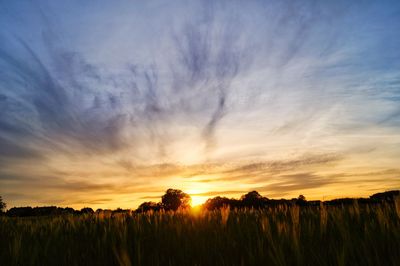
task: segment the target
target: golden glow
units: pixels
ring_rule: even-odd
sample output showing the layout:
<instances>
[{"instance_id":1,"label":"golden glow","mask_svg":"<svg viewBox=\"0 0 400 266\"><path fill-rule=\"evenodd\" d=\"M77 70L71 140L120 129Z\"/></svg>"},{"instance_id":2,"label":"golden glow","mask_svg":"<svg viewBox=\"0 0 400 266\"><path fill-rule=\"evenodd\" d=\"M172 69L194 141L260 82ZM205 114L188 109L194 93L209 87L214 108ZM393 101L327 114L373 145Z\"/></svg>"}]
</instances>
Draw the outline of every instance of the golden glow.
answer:
<instances>
[{"instance_id":1,"label":"golden glow","mask_svg":"<svg viewBox=\"0 0 400 266\"><path fill-rule=\"evenodd\" d=\"M210 188L209 189L209 184L200 183L194 182L195 183L191 183L189 187L186 189L186 193L188 193L191 197L191 205L192 207L200 205L204 203L209 197L207 194Z\"/></svg>"},{"instance_id":2,"label":"golden glow","mask_svg":"<svg viewBox=\"0 0 400 266\"><path fill-rule=\"evenodd\" d=\"M370 153L353 156L349 155L345 158L314 155L301 156L288 159L274 160L246 161L223 163L202 163L190 165L178 164L139 164L115 162L115 159L104 156L92 157L88 161L84 155L71 158L66 158L54 155L47 162L53 169L57 169L63 174L56 178L30 179L5 183L10 189L16 189L33 198L28 200L24 198L12 200L9 206L46 205L54 205L79 209L85 207L108 209L135 209L142 203L148 201L160 202L162 196L168 188L177 188L190 195L192 199L191 206L194 207L202 204L209 198L217 196L232 198L240 198L243 194L256 189L260 194L269 198L292 198L302 194L309 200L317 199L326 200L341 197L365 197L374 193L398 188L400 183L398 177L400 173L397 159L394 155L384 161L372 160ZM23 167L28 172L40 176L46 176L48 169L40 164L28 164ZM1 169L11 175L18 175L18 168L8 168ZM50 183L52 188L44 191L42 187L49 187ZM363 163L369 162L368 167Z\"/></svg>"},{"instance_id":3,"label":"golden glow","mask_svg":"<svg viewBox=\"0 0 400 266\"><path fill-rule=\"evenodd\" d=\"M209 197L207 196L201 196L191 195L192 200L191 201L191 205L192 207L200 205L204 203Z\"/></svg>"}]
</instances>

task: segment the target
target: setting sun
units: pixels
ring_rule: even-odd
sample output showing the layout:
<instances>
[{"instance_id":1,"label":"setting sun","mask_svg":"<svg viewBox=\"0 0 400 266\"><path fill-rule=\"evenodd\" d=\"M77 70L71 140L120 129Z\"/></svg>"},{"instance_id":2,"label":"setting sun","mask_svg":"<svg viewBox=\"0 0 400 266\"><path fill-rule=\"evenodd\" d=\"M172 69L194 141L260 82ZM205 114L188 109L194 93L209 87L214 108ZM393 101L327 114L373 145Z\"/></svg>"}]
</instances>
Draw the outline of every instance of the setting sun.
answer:
<instances>
[{"instance_id":1,"label":"setting sun","mask_svg":"<svg viewBox=\"0 0 400 266\"><path fill-rule=\"evenodd\" d=\"M210 185L210 184L199 182L193 182L189 183L188 187L184 189L190 196L191 198L191 206L194 207L203 204L211 196L207 194L213 189Z\"/></svg>"},{"instance_id":2,"label":"setting sun","mask_svg":"<svg viewBox=\"0 0 400 266\"><path fill-rule=\"evenodd\" d=\"M206 196L200 196L194 195L190 195L191 197L191 206L194 207L202 204L209 198Z\"/></svg>"}]
</instances>

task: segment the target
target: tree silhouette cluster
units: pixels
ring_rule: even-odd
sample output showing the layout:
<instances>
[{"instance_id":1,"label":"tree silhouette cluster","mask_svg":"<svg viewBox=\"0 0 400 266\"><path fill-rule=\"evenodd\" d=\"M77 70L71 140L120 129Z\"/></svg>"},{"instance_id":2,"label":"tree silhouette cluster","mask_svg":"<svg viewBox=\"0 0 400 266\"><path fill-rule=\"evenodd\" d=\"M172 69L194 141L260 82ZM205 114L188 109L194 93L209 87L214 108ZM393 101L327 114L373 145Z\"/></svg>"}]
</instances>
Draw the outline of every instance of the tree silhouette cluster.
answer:
<instances>
[{"instance_id":1,"label":"tree silhouette cluster","mask_svg":"<svg viewBox=\"0 0 400 266\"><path fill-rule=\"evenodd\" d=\"M93 209L89 208L84 208L80 210L75 210L72 208L66 207L68 208L64 208L53 206L46 206L42 207L14 207L8 210L6 214L8 215L6 216L17 217L40 216L60 215L69 214L77 215L82 214L92 214L94 213Z\"/></svg>"},{"instance_id":2,"label":"tree silhouette cluster","mask_svg":"<svg viewBox=\"0 0 400 266\"><path fill-rule=\"evenodd\" d=\"M269 199L260 195L257 191L251 191L244 195L239 199L228 198L219 196L212 198L208 199L203 205L204 209L211 210L219 209L224 207L228 207L232 209L248 208L261 209L270 206L286 204L309 205L319 205L320 201L306 201L305 196L301 195L297 198L289 199L291 200L283 199L277 200Z\"/></svg>"},{"instance_id":3,"label":"tree silhouette cluster","mask_svg":"<svg viewBox=\"0 0 400 266\"><path fill-rule=\"evenodd\" d=\"M179 209L186 209L190 208L191 198L189 195L178 189L175 189L169 188L161 198L161 202L155 203L157 202L145 202L140 205L136 211L137 212L157 211L164 210L168 211L170 210L175 211Z\"/></svg>"},{"instance_id":4,"label":"tree silhouette cluster","mask_svg":"<svg viewBox=\"0 0 400 266\"><path fill-rule=\"evenodd\" d=\"M0 195L0 214L3 213L6 208L6 203L2 201L4 200L2 198Z\"/></svg>"},{"instance_id":5,"label":"tree silhouette cluster","mask_svg":"<svg viewBox=\"0 0 400 266\"><path fill-rule=\"evenodd\" d=\"M400 190L393 190L374 194L368 198L343 198L326 201L315 200L311 201L307 201L304 195L299 195L298 198L286 199L269 199L260 195L256 190L243 195L240 199L232 199L218 196L207 200L203 206L206 210L212 210L219 209L223 207L230 207L231 209L250 208L260 209L270 207L268 206L287 205L312 206L319 206L322 204L329 206L348 205L356 202L360 204L368 204L395 203L395 199L400 197Z\"/></svg>"},{"instance_id":6,"label":"tree silhouette cluster","mask_svg":"<svg viewBox=\"0 0 400 266\"><path fill-rule=\"evenodd\" d=\"M251 191L244 195L239 199L228 198L218 196L207 200L201 207L206 210L214 210L227 207L234 209L250 208L259 209L282 205L315 206L319 206L322 204L328 206L336 206L352 204L356 202L359 204L380 204L384 203L392 204L396 204L396 199L400 199L400 190L394 190L374 194L367 198L340 198L322 202L318 200L314 201L309 201L302 195L296 198L290 199L269 199L260 195L257 191ZM123 209L109 210L98 209L94 211L90 208L84 208L80 210L75 210L72 208L63 208L54 206L36 207L13 207L5 212L6 204L0 196L0 213L12 217L44 216L69 214L72 215L91 215L95 213L100 213L113 215L120 213L129 213L132 211ZM172 211L189 209L191 200L190 196L182 191L177 189L168 189L161 198L161 202L144 202L136 209L135 213L141 213L151 211Z\"/></svg>"},{"instance_id":7,"label":"tree silhouette cluster","mask_svg":"<svg viewBox=\"0 0 400 266\"><path fill-rule=\"evenodd\" d=\"M245 194L239 199L230 198L217 196L209 199L202 205L203 209L212 210L228 207L232 209L242 209L246 208L261 209L273 206L284 205L313 206L319 206L322 204L329 206L353 204L355 202L362 204L377 204L385 202L394 203L395 198L400 196L400 191L396 190L397 191L389 191L375 194L367 198L349 198L335 199L323 202L319 200L308 201L304 195L300 195L296 198L288 199L270 199L261 195L256 191L252 191ZM163 197L162 195L162 202L157 203L153 202L143 202L135 212L140 212L166 210L176 210L182 207L188 208L188 199L185 195L181 190L169 189Z\"/></svg>"}]
</instances>

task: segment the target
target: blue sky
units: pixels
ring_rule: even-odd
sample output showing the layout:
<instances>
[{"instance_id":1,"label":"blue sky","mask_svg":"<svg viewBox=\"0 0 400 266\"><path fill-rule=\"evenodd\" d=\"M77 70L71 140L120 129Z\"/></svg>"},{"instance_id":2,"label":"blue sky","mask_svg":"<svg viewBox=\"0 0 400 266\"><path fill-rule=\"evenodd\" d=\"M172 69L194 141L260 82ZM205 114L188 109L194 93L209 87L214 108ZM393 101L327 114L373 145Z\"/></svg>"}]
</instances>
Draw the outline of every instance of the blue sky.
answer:
<instances>
[{"instance_id":1,"label":"blue sky","mask_svg":"<svg viewBox=\"0 0 400 266\"><path fill-rule=\"evenodd\" d=\"M400 188L400 104L400 3L396 1L153 1L0 1L0 193L10 206L55 204L63 206L136 207L141 201L156 199L169 187L180 188L190 193L198 204L213 195L237 196L254 189L269 197L290 197L304 194L310 198L329 198L343 196L365 196L381 190Z\"/></svg>"}]
</instances>

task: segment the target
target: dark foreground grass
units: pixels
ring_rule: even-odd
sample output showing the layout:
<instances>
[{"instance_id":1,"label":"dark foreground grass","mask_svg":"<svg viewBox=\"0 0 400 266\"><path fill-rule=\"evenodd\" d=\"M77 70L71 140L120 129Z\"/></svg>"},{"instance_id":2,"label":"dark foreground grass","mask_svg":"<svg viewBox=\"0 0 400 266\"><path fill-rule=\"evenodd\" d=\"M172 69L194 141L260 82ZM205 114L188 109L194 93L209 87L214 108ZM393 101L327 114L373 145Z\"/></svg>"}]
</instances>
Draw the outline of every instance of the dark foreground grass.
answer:
<instances>
[{"instance_id":1,"label":"dark foreground grass","mask_svg":"<svg viewBox=\"0 0 400 266\"><path fill-rule=\"evenodd\" d=\"M355 204L351 206L337 207L311 207L283 206L262 210L224 210L209 212L165 212L141 214L120 214L112 216L101 214L85 216L70 216L23 218L14 218L0 217L0 265L400 265L400 205L387 205L359 206Z\"/></svg>"}]
</instances>

